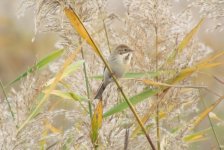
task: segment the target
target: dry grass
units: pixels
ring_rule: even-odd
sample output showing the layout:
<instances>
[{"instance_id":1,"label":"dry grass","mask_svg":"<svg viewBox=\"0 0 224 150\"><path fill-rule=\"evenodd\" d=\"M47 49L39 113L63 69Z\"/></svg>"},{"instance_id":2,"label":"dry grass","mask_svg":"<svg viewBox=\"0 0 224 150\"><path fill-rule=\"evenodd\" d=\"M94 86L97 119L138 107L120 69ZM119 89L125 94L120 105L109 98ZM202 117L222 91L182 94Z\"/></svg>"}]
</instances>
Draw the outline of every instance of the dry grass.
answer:
<instances>
[{"instance_id":1,"label":"dry grass","mask_svg":"<svg viewBox=\"0 0 224 150\"><path fill-rule=\"evenodd\" d=\"M223 58L224 52L215 53L197 38L197 33L203 25L203 21L211 21L213 25L208 29L210 33L224 28L217 21L223 11L220 7L219 1L211 3L206 1L197 1L191 2L179 13L173 13L173 5L179 2L173 2L161 0L138 0L134 1L124 0L122 14L109 13L108 8L108 3L103 0L90 1L82 0L75 1L63 0L31 1L22 0L19 5L19 13L24 13L27 8L35 9L35 32L56 32L61 38L55 46L66 49L62 56L55 62L50 61L45 64L50 66L46 69L51 73L43 77L36 63L36 69L32 69L29 74L20 79L20 90L6 93L0 106L1 119L0 124L0 146L4 149L149 149L150 147L144 135L149 134L155 149L167 150L174 149L193 149L196 144L201 147L206 146L210 148L220 149L224 143L216 131L219 124L223 129L223 121L213 111L223 101L223 96L211 88L207 82L197 82L203 75L216 80L216 84L223 86L223 79L207 71L211 69L221 67L224 62L219 58ZM108 66L105 59L110 53L110 49L121 43L127 44L136 51L131 66L131 74L127 74L126 78L109 85L103 95L103 101L92 100L100 82L94 76L102 74L104 65ZM213 102L199 110L200 105L204 100L206 96L203 92L210 94ZM200 8L201 19L196 22L192 19L194 8ZM210 124L202 126L207 116ZM69 14L74 12L78 15L74 18ZM135 111L128 110L133 104ZM81 45L81 39L87 40ZM143 133L138 125L142 125ZM131 105L126 105L129 100ZM134 118L139 118L137 123ZM214 116L209 115L212 111Z\"/></svg>"}]
</instances>

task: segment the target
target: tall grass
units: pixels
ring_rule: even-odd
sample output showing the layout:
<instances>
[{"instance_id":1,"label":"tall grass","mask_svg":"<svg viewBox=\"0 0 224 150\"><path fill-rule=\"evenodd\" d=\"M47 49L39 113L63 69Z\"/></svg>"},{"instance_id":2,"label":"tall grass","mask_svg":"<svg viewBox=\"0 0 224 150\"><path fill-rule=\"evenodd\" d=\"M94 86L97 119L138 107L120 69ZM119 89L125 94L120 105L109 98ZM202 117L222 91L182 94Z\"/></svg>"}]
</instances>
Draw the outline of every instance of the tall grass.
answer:
<instances>
[{"instance_id":1,"label":"tall grass","mask_svg":"<svg viewBox=\"0 0 224 150\"><path fill-rule=\"evenodd\" d=\"M214 75L206 71L223 66L223 52L216 53L199 40L197 34L203 27L205 22L211 22L212 26L207 29L211 32L220 31L223 27L217 23L221 13L219 1L210 2L206 1L192 1L181 11L175 12L174 5L181 2L173 2L166 0L124 0L120 4L120 13L109 12L110 2L102 0L79 0L75 1L59 0L35 1L22 0L19 4L20 15L28 8L32 8L35 13L35 32L56 32L60 37L55 46L63 49L48 55L19 76L8 85L11 91L4 91L4 85L1 84L5 94L0 109L1 116L0 145L3 149L136 149L191 149L194 142L200 146L206 145L209 149L209 138L214 138L217 143L212 143L215 148L221 148L223 144L215 130L213 120L209 118L210 125L203 125L208 114L216 109L224 99L220 93L218 98L212 97L213 102L200 111L198 107L204 97L200 91L205 91L212 95L217 92L212 89L207 82L195 82L203 75L207 75L214 80ZM125 75L123 79L118 80L113 76L114 82L109 85L105 91L101 100L94 100L93 98L102 78L104 65L110 70L106 59L117 44L126 44L135 50L130 72ZM200 20L194 20L192 9L200 7ZM43 77L41 73L44 66L48 66L49 75ZM20 88L16 92L13 88L15 82L20 82ZM221 81L220 77L215 76L217 85ZM208 134L211 128L214 134ZM66 103L70 106L63 107ZM79 39L83 40L81 44Z\"/></svg>"}]
</instances>

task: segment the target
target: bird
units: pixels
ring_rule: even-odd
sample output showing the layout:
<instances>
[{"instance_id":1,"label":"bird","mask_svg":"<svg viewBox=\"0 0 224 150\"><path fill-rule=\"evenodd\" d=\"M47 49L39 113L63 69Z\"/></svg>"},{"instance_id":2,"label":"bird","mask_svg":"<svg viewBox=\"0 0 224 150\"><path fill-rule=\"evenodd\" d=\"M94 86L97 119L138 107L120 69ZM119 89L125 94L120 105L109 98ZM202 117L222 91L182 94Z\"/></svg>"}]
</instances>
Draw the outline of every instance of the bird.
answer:
<instances>
[{"instance_id":1,"label":"bird","mask_svg":"<svg viewBox=\"0 0 224 150\"><path fill-rule=\"evenodd\" d=\"M114 76L117 78L121 78L127 71L129 68L133 54L134 51L126 45L124 44L120 44L112 51L108 59L108 63ZM108 70L109 69L105 68L104 71L102 83L101 82L99 89L98 87L97 93L94 99L102 99L102 95L108 84L109 85L112 81L113 80L111 74Z\"/></svg>"}]
</instances>

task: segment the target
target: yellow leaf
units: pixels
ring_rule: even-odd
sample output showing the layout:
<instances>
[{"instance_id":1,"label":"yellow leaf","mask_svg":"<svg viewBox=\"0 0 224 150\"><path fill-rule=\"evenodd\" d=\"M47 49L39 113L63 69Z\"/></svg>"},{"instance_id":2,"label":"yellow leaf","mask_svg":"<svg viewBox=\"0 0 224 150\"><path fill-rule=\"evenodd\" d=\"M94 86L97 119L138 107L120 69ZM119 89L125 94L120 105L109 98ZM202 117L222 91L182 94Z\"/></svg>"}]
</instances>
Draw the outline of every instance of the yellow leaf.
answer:
<instances>
[{"instance_id":1,"label":"yellow leaf","mask_svg":"<svg viewBox=\"0 0 224 150\"><path fill-rule=\"evenodd\" d=\"M181 53L183 50L188 44L193 37L199 29L204 21L204 18L202 18L196 26L187 34L178 46L171 55L170 57L169 55L168 62L168 63L172 63L175 59L176 55Z\"/></svg>"},{"instance_id":2,"label":"yellow leaf","mask_svg":"<svg viewBox=\"0 0 224 150\"><path fill-rule=\"evenodd\" d=\"M148 85L159 86L168 86L168 84L157 82L152 80L146 79L138 79L138 81L142 81L144 83Z\"/></svg>"},{"instance_id":3,"label":"yellow leaf","mask_svg":"<svg viewBox=\"0 0 224 150\"><path fill-rule=\"evenodd\" d=\"M151 85L159 87L159 86L172 87L185 87L180 85L175 85L169 84L158 82L152 80L146 79L138 79L138 81L142 81L144 83L148 85Z\"/></svg>"},{"instance_id":4,"label":"yellow leaf","mask_svg":"<svg viewBox=\"0 0 224 150\"><path fill-rule=\"evenodd\" d=\"M182 52L182 51L187 45L199 29L204 21L204 18L202 18L196 26L186 35L177 48L178 53Z\"/></svg>"},{"instance_id":5,"label":"yellow leaf","mask_svg":"<svg viewBox=\"0 0 224 150\"><path fill-rule=\"evenodd\" d=\"M203 119L204 121L205 116L206 118L208 114L215 109L218 104L224 99L224 96L221 97L214 103L209 107L207 108L197 116L197 118L193 120L189 129L187 130L191 130L194 129Z\"/></svg>"},{"instance_id":6,"label":"yellow leaf","mask_svg":"<svg viewBox=\"0 0 224 150\"><path fill-rule=\"evenodd\" d=\"M71 7L66 8L65 6L64 11L71 24L82 38L86 40L89 45L94 49L97 54L101 53L100 52L97 47L93 41L91 37L87 31L83 24L76 13L75 13Z\"/></svg>"},{"instance_id":7,"label":"yellow leaf","mask_svg":"<svg viewBox=\"0 0 224 150\"><path fill-rule=\"evenodd\" d=\"M92 125L91 138L92 142L95 146L97 144L98 134L98 132L102 125L103 111L103 109L102 100L100 100L96 107L95 111L92 118L91 127Z\"/></svg>"},{"instance_id":8,"label":"yellow leaf","mask_svg":"<svg viewBox=\"0 0 224 150\"><path fill-rule=\"evenodd\" d=\"M188 135L183 138L184 141L187 142L191 143L200 141L208 139L206 138L206 134L208 134L208 131L212 128L209 128L204 130Z\"/></svg>"},{"instance_id":9,"label":"yellow leaf","mask_svg":"<svg viewBox=\"0 0 224 150\"><path fill-rule=\"evenodd\" d=\"M181 71L180 72L178 75L169 81L168 82L168 83L172 83L173 84L181 81L192 74L194 72L199 68L196 67L190 67L192 68L188 68L184 69Z\"/></svg>"},{"instance_id":10,"label":"yellow leaf","mask_svg":"<svg viewBox=\"0 0 224 150\"><path fill-rule=\"evenodd\" d=\"M207 60L207 62L211 62L220 57L224 55L224 50L221 51L221 52L211 57Z\"/></svg>"}]
</instances>

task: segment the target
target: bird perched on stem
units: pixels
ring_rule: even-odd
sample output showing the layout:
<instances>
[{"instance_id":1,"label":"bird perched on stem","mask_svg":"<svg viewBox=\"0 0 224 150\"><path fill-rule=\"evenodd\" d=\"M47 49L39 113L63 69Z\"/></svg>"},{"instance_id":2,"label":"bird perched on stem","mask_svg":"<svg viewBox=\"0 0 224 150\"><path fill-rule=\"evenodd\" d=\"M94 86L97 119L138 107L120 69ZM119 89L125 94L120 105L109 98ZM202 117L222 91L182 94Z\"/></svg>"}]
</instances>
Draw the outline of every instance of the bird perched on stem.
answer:
<instances>
[{"instance_id":1,"label":"bird perched on stem","mask_svg":"<svg viewBox=\"0 0 224 150\"><path fill-rule=\"evenodd\" d=\"M128 69L130 65L130 63L132 58L133 50L128 47L127 45L122 44L118 46L117 46L115 50L110 54L108 61L108 63L112 71L113 75L115 75L116 78L120 78L125 74ZM111 75L107 68L104 71L104 75L103 80L99 88L98 89L97 93L94 99L101 99L102 97L103 92L108 84L113 80Z\"/></svg>"}]
</instances>

